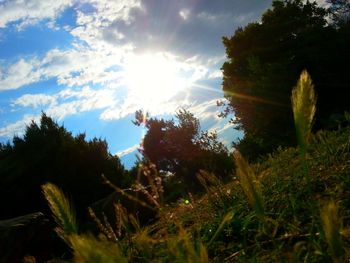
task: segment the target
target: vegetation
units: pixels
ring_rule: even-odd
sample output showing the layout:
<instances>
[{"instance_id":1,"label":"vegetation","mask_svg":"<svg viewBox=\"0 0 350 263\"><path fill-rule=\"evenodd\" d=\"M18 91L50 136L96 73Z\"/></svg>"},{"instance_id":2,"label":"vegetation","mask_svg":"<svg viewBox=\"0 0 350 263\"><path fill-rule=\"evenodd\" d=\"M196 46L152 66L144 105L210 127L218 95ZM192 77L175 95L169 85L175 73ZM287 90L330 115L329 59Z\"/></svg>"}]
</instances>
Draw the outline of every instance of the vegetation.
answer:
<instances>
[{"instance_id":1,"label":"vegetation","mask_svg":"<svg viewBox=\"0 0 350 263\"><path fill-rule=\"evenodd\" d=\"M255 160L260 156L271 152L279 146L288 146L295 145L296 139L293 129L293 116L290 101L291 90L300 72L306 68L313 78L318 99L314 129L336 129L344 121L343 112L349 109L349 104L346 98L350 84L350 78L344 65L350 58L348 47L350 43L350 11L348 1L330 1L332 5L327 10L318 6L315 2L298 0L290 1L273 1L272 8L264 13L260 22L249 23L246 27L237 29L232 37L224 37L223 41L228 59L222 67L224 76L223 85L225 95L229 101L227 112L233 110L238 119L238 128L242 128L246 136L234 146L249 160ZM330 15L333 19L328 23Z\"/></svg>"},{"instance_id":2,"label":"vegetation","mask_svg":"<svg viewBox=\"0 0 350 263\"><path fill-rule=\"evenodd\" d=\"M172 120L150 118L141 111L136 112L134 124L146 129L141 151L142 156L131 171L125 171L118 158L108 153L107 143L101 139L85 140L84 134L74 136L43 113L40 124L33 123L28 126L22 138L16 137L6 145L0 144L0 173L1 217L11 217L37 211L53 216L55 234L68 246L45 259L60 262L171 262L205 263L210 262L344 262L350 260L350 113L344 112L349 106L345 91L350 85L349 75L341 62L350 58L350 54L346 45L350 43L348 1L329 1L331 5L328 11L312 3L299 0L289 1L273 1L273 7L263 15L261 23L252 23L224 40L229 61L224 64L224 90L229 101L224 115L234 110L238 118L237 127L244 129L245 137L235 145L237 149L232 154L219 142L215 133L201 131L199 121L189 112L181 109ZM24 262L36 262L36 255L26 251ZM0 229L10 222L0 221ZM23 222L23 218L16 218L13 222ZM331 37L332 41L326 41L325 36Z\"/></svg>"},{"instance_id":3,"label":"vegetation","mask_svg":"<svg viewBox=\"0 0 350 263\"><path fill-rule=\"evenodd\" d=\"M139 125L143 125L147 130L142 143L142 147L143 161L148 161L154 164L161 173L165 189L171 191L165 191L166 194L171 192L171 196L167 196L166 200L173 200L185 195L189 192L199 192L202 188L196 176L200 170L205 170L217 174L223 179L227 178L232 172L233 168L233 162L226 148L217 138L217 134L213 132L201 132L199 120L194 117L193 114L185 110L180 110L177 114L175 119L168 120L152 118L148 119L145 113L140 111L136 113L134 124ZM178 188L178 193L175 192Z\"/></svg>"},{"instance_id":4,"label":"vegetation","mask_svg":"<svg viewBox=\"0 0 350 263\"><path fill-rule=\"evenodd\" d=\"M64 128L56 123L48 116L42 114L40 124L32 123L26 128L23 138L17 137L13 138L12 144L0 145L0 204L2 208L0 212L0 218L5 219L37 211L48 212L47 205L43 202L40 188L43 183L50 182L69 192L76 206L78 215L82 217L86 217L85 207L113 192L110 188L104 185L101 176L103 174L117 185L124 187L129 186L128 177L118 158L108 153L107 142L97 138L86 142L84 134L80 134L75 137Z\"/></svg>"},{"instance_id":5,"label":"vegetation","mask_svg":"<svg viewBox=\"0 0 350 263\"><path fill-rule=\"evenodd\" d=\"M314 135L310 134L313 113L316 101L311 80L307 73L303 72L297 85L293 92L293 101L296 129L299 134L299 148L281 148L260 163L251 166L237 151L234 155L237 168L236 175L230 183L224 184L216 177L208 173L200 172L199 179L208 193L203 196L198 196L187 202L169 207L157 203L159 218L154 224L144 227L140 226L134 216L118 211L116 215L124 234L117 231L106 222L100 226L103 230L109 228L113 235L108 234L108 231L101 231L99 237L86 234L78 234L71 225L74 220L69 220L70 208L60 190L49 184L43 186L45 196L60 227L57 231L72 248L75 262L210 262L304 262L343 262L350 257L349 213L350 207L348 195L350 184L349 178L350 164L350 126L331 132L321 131ZM309 169L303 170L306 161ZM64 212L57 208L65 208ZM150 181L150 186L156 185Z\"/></svg>"}]
</instances>

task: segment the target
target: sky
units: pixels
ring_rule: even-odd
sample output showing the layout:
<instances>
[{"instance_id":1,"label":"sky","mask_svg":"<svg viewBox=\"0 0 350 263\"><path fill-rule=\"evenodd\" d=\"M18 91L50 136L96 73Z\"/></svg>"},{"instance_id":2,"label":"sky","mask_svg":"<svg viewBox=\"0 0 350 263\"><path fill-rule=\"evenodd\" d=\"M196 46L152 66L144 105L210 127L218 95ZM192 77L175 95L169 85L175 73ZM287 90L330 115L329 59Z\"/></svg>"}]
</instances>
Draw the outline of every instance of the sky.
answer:
<instances>
[{"instance_id":1,"label":"sky","mask_svg":"<svg viewBox=\"0 0 350 263\"><path fill-rule=\"evenodd\" d=\"M220 110L216 102L223 99L221 66L226 59L222 36L231 36L237 28L254 21L259 21L261 14L271 6L272 0L67 0L0 0L0 142L8 142L14 135L21 136L27 124L40 119L41 112L45 112L74 135L85 133L88 140L94 137L106 139L112 154L118 154L125 166L130 168L135 160L135 155L145 132L142 127L135 126L132 122L136 110L142 109L149 112L151 116L162 118L171 118L180 109L186 109L192 112L200 121L203 130L216 131L221 141L230 146L233 141L242 136L242 132L237 132L227 120L218 117Z\"/></svg>"}]
</instances>

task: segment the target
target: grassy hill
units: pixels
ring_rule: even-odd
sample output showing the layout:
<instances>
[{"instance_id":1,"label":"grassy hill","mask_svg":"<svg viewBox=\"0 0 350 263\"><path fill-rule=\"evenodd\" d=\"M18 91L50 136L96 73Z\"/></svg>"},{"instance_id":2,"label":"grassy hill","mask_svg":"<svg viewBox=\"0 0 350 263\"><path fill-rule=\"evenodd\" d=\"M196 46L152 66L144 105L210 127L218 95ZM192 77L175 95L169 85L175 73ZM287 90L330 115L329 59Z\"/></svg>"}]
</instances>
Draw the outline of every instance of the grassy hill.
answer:
<instances>
[{"instance_id":1,"label":"grassy hill","mask_svg":"<svg viewBox=\"0 0 350 263\"><path fill-rule=\"evenodd\" d=\"M159 207L159 220L153 225L146 227L139 227L133 217L121 212L122 208L117 214L120 224L117 228L100 221L101 235L97 239L91 236L73 234L67 241L74 248L76 261L93 262L108 262L106 258L118 263L123 259L130 262L308 262L342 262L349 258L350 218L350 125L337 131L322 131L313 136L304 161L298 148L278 149L275 153L259 163L249 166L240 156L236 156L237 173L229 184L223 184L213 175L201 173L202 181L208 192L200 198L191 198L171 207ZM72 234L71 223L68 218L66 223L60 223L63 229L69 229L67 236ZM244 183L241 176L245 176L250 179ZM305 160L308 164L305 171ZM119 253L112 253L113 249Z\"/></svg>"},{"instance_id":2,"label":"grassy hill","mask_svg":"<svg viewBox=\"0 0 350 263\"><path fill-rule=\"evenodd\" d=\"M100 230L100 234L96 236L79 232L71 206L59 188L51 184L43 185L43 191L59 226L57 232L72 249L75 262L240 262L342 262L350 260L350 125L340 128L336 131L322 131L312 134L311 129L316 103L312 82L307 73L303 72L297 86L293 91L292 104L299 147L295 148L278 149L258 163L251 165L237 152L233 153L237 170L229 183L222 183L215 175L202 171L197 175L206 192L203 196L185 198L170 207L162 203L162 184L154 165L143 166L139 172L146 177L147 185L136 184L135 188L144 197L142 201L137 201L133 195L108 183L119 193L136 202L157 212L157 218L151 225L141 226L138 222L137 215L130 214L119 202L115 204L115 219L113 223L104 216L98 217L90 207L90 213ZM349 123L349 117L346 113L346 118Z\"/></svg>"}]
</instances>

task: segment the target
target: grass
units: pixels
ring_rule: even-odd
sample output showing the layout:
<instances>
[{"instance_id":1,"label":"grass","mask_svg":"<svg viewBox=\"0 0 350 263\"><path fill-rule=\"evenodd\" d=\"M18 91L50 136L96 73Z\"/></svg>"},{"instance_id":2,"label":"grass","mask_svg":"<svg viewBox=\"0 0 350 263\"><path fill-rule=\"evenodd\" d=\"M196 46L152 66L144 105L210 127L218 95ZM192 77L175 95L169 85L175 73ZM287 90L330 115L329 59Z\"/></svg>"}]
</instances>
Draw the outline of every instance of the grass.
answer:
<instances>
[{"instance_id":1,"label":"grass","mask_svg":"<svg viewBox=\"0 0 350 263\"><path fill-rule=\"evenodd\" d=\"M82 233L77 230L73 212L70 204L59 189L50 184L43 186L45 196L60 227L58 232L63 233L64 239L71 247L74 252L73 261L78 262L189 262L193 263L220 262L341 262L350 261L350 126L333 132L321 131L314 135L311 132L315 101L311 80L305 71L293 93L293 101L296 127L299 144L298 148L280 148L262 162L254 165L249 165L238 152L234 154L237 170L230 183L224 184L213 175L202 171L199 175L199 179L208 193L200 197L192 197L190 201L166 207L161 201L162 187L157 176L152 176L154 167L146 168L143 173L147 176L150 187L146 188L138 184L134 188L149 197L146 206L151 206L159 212L159 219L152 225L145 227L140 226L134 216L128 214L120 204L115 207L119 224L114 228L104 219L99 219L90 211L101 231L98 237ZM116 191L124 193L119 187Z\"/></svg>"}]
</instances>

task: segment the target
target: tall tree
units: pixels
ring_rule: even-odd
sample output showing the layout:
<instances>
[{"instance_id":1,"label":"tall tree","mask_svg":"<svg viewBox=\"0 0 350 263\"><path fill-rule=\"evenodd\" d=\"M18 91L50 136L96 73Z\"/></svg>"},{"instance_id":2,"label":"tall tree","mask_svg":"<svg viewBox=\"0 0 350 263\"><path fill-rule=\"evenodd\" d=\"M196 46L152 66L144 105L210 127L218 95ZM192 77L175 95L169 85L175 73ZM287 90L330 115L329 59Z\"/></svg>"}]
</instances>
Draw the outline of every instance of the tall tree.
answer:
<instances>
[{"instance_id":1,"label":"tall tree","mask_svg":"<svg viewBox=\"0 0 350 263\"><path fill-rule=\"evenodd\" d=\"M273 1L272 7L263 14L261 22L251 23L244 28L237 29L232 37L224 37L223 41L228 59L223 65L222 69L224 74L223 87L226 96L230 102L228 107L235 112L245 133L244 139L237 143L236 147L249 159L255 159L260 155L271 151L279 145L290 145L295 142L292 113L290 105L291 91L301 71L307 69L314 80L316 91L318 95L318 109L316 119L316 128L325 127L330 115L342 112L349 107L345 94L349 89L350 79L345 66L350 57L348 47L350 43L350 38L339 30L327 24L327 11L314 3L297 0L286 0L284 1Z\"/></svg>"}]
</instances>

